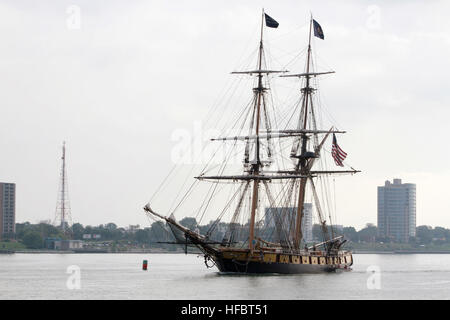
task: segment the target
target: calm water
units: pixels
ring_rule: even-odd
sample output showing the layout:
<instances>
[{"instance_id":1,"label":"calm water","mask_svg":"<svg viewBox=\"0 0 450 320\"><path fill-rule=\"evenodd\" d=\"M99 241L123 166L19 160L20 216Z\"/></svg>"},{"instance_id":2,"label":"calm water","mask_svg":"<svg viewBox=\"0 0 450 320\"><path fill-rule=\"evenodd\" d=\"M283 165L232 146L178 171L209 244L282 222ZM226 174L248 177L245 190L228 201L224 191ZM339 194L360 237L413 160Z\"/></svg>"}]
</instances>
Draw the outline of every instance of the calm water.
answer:
<instances>
[{"instance_id":1,"label":"calm water","mask_svg":"<svg viewBox=\"0 0 450 320\"><path fill-rule=\"evenodd\" d=\"M329 274L295 275L265 275L261 276L229 275L219 274L215 268L209 270L204 266L202 257L195 255L173 254L16 254L12 255L0 255L0 299L244 299L450 299L450 255L440 254L395 255L391 254L355 254L353 271ZM79 282L75 281L77 273L67 273L68 268L79 269ZM141 270L143 260L148 260L148 271ZM368 270L380 270L380 273L372 273ZM76 289L77 282L81 288Z\"/></svg>"}]
</instances>

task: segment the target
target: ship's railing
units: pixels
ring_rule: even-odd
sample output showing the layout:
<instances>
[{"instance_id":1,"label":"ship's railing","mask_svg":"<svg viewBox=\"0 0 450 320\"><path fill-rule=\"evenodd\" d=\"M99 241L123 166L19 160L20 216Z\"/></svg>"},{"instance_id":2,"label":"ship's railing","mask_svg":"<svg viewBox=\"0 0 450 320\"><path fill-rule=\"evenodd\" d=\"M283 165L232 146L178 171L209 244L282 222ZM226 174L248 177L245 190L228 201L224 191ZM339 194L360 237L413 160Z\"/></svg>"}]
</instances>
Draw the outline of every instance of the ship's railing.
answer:
<instances>
[{"instance_id":1,"label":"ship's railing","mask_svg":"<svg viewBox=\"0 0 450 320\"><path fill-rule=\"evenodd\" d=\"M300 252L296 253L289 252L287 251L280 250L276 252L278 253L291 254L303 256L319 257L323 257L330 256L326 251L319 250L313 251L307 251L301 250ZM352 253L349 251L337 251L339 252L334 252L330 255L334 256L343 257L348 255Z\"/></svg>"}]
</instances>

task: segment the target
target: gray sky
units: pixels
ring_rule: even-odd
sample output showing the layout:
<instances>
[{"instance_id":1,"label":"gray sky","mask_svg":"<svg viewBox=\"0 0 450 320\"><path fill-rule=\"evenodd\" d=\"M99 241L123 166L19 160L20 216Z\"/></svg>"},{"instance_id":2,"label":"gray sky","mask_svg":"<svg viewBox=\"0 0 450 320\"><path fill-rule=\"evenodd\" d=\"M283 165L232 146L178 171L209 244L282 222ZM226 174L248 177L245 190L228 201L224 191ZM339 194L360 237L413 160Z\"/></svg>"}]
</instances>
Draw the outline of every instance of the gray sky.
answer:
<instances>
[{"instance_id":1,"label":"gray sky","mask_svg":"<svg viewBox=\"0 0 450 320\"><path fill-rule=\"evenodd\" d=\"M446 199L449 193L446 188L450 178L448 140L449 98L448 77L450 49L450 22L447 16L450 4L446 1L253 1L149 1L46 1L2 1L0 5L0 150L0 181L17 183L17 222L54 219L58 184L62 141L67 140L68 180L73 219L86 225L113 222L123 226L130 224L149 225L141 209L172 166L173 132L180 129L192 131L196 121L201 121L226 87L230 71L236 70L257 45L259 19L262 6L281 26L268 34L268 45L273 44L272 55L304 49L310 11L323 27L325 40L314 40L314 47L320 65L336 70L336 75L328 77L321 84L321 93L329 111L341 129L349 132L338 140L352 166L364 172L358 175L336 179L339 223L360 228L367 222L376 223L376 187L393 178L417 184L417 225L450 226L450 204Z\"/></svg>"}]
</instances>

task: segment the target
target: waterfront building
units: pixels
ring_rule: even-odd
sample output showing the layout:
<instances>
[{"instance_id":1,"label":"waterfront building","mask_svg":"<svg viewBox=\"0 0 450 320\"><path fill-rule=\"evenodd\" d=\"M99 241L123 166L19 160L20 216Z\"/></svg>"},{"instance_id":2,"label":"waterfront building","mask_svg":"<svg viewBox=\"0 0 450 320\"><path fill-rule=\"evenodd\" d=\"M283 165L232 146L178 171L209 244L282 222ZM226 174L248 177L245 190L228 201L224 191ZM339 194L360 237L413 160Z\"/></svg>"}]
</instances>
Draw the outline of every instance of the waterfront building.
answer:
<instances>
[{"instance_id":1,"label":"waterfront building","mask_svg":"<svg viewBox=\"0 0 450 320\"><path fill-rule=\"evenodd\" d=\"M13 239L15 234L15 195L16 187L14 183L6 183L0 182L0 239Z\"/></svg>"},{"instance_id":2,"label":"waterfront building","mask_svg":"<svg viewBox=\"0 0 450 320\"><path fill-rule=\"evenodd\" d=\"M57 250L63 250L68 251L78 249L83 249L83 241L79 240L64 240L60 238L46 238L44 242L45 243L45 247L46 249Z\"/></svg>"},{"instance_id":3,"label":"waterfront building","mask_svg":"<svg viewBox=\"0 0 450 320\"><path fill-rule=\"evenodd\" d=\"M394 179L392 184L390 181L386 181L384 186L378 186L378 213L377 217L378 229L378 235L381 237L390 239L397 242L408 242L410 237L415 237L416 233L416 185L411 183L402 183L401 179Z\"/></svg>"}]
</instances>

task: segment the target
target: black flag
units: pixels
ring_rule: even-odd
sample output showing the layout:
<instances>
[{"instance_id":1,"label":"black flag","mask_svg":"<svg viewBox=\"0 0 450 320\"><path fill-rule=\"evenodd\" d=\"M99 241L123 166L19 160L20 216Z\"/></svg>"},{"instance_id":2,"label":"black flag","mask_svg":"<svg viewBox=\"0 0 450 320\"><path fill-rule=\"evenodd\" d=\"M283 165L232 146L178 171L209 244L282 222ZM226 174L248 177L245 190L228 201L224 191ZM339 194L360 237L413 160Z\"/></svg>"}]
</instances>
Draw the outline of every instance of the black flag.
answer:
<instances>
[{"instance_id":1,"label":"black flag","mask_svg":"<svg viewBox=\"0 0 450 320\"><path fill-rule=\"evenodd\" d=\"M263 14L265 15L266 26L272 28L277 28L279 25L279 23L268 15L267 14Z\"/></svg>"},{"instance_id":2,"label":"black flag","mask_svg":"<svg viewBox=\"0 0 450 320\"><path fill-rule=\"evenodd\" d=\"M315 36L321 39L324 39L324 35L323 31L321 27L317 21L313 20L314 36Z\"/></svg>"}]
</instances>

